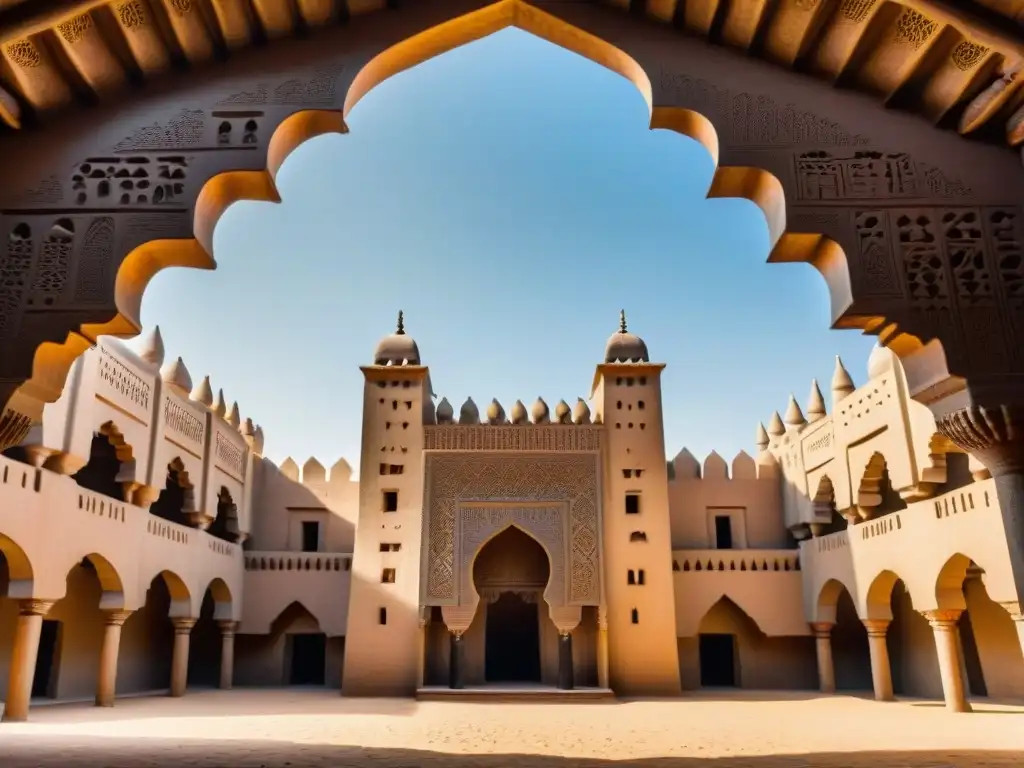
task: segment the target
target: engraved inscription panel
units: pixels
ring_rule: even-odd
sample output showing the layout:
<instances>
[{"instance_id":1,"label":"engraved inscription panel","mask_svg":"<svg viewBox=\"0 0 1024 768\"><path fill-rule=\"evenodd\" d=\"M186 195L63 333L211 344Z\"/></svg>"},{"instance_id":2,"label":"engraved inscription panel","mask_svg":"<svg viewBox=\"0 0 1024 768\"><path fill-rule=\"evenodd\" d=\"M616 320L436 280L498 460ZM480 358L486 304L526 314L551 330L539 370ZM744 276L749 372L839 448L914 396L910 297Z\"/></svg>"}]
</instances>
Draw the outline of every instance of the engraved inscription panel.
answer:
<instances>
[{"instance_id":1,"label":"engraved inscription panel","mask_svg":"<svg viewBox=\"0 0 1024 768\"><path fill-rule=\"evenodd\" d=\"M512 451L600 451L602 426L580 426L558 425L545 426L529 425L518 426L488 425L439 425L424 427L424 449L429 450Z\"/></svg>"},{"instance_id":2,"label":"engraved inscription panel","mask_svg":"<svg viewBox=\"0 0 1024 768\"><path fill-rule=\"evenodd\" d=\"M459 605L462 564L457 556L458 526L457 513L460 506L474 503L493 502L500 506L558 504L568 507L568 601L573 604L598 604L600 591L599 516L599 456L595 453L526 456L511 454L460 454L439 453L427 455L423 522L425 543L424 604Z\"/></svg>"}]
</instances>

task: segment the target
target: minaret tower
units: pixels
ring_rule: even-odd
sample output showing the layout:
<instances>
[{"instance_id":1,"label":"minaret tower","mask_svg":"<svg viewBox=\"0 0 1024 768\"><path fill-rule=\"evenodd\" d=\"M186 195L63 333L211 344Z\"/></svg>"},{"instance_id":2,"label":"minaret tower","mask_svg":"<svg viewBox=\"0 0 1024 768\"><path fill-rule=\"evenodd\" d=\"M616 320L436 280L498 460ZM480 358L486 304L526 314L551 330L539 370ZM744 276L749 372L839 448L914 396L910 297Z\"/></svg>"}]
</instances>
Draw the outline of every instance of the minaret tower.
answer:
<instances>
[{"instance_id":1,"label":"minaret tower","mask_svg":"<svg viewBox=\"0 0 1024 768\"><path fill-rule=\"evenodd\" d=\"M397 329L377 345L372 365L360 367L365 379L364 387L359 489L359 510L353 558L342 687L344 696L413 696L417 684L419 623L421 523L423 492L423 403L432 397L428 369L422 365L417 344L405 331L403 313L399 311Z\"/></svg>"},{"instance_id":2,"label":"minaret tower","mask_svg":"<svg viewBox=\"0 0 1024 768\"><path fill-rule=\"evenodd\" d=\"M660 376L665 364L651 363L645 341L627 330L625 311L620 312L620 329L608 339L603 363L597 366L592 396L598 415L604 424L603 473L603 516L604 576L609 652L609 675L611 687L620 695L679 695L680 681L675 611L670 518ZM645 533L643 538L630 536L637 531Z\"/></svg>"}]
</instances>

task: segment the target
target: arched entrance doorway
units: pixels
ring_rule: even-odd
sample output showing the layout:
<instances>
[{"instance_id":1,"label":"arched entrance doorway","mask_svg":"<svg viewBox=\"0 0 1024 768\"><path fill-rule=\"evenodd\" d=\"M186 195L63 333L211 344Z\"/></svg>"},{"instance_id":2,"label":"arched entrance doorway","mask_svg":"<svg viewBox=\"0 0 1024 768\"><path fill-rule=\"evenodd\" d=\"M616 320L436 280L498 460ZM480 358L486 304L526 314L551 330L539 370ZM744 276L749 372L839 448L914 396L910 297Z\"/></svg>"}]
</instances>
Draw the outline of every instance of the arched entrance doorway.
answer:
<instances>
[{"instance_id":1,"label":"arched entrance doorway","mask_svg":"<svg viewBox=\"0 0 1024 768\"><path fill-rule=\"evenodd\" d=\"M480 597L484 624L484 680L488 683L541 683L543 679L542 668L542 644L548 633L543 631L550 622L543 596L550 574L549 558L543 547L533 538L515 526L510 526L492 539L478 553L473 566L473 582Z\"/></svg>"}]
</instances>

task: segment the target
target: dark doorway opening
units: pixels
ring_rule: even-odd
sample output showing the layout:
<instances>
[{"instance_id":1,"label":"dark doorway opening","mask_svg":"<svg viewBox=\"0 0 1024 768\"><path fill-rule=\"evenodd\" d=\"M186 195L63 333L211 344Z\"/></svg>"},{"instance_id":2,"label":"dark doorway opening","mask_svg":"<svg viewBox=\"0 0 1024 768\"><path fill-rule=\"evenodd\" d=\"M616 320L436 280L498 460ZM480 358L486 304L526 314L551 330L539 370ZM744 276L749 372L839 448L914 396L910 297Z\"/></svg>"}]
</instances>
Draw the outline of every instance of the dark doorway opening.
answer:
<instances>
[{"instance_id":1,"label":"dark doorway opening","mask_svg":"<svg viewBox=\"0 0 1024 768\"><path fill-rule=\"evenodd\" d=\"M322 633L314 634L295 634L290 636L292 645L291 653L290 684L295 685L325 685L326 635Z\"/></svg>"},{"instance_id":2,"label":"dark doorway opening","mask_svg":"<svg viewBox=\"0 0 1024 768\"><path fill-rule=\"evenodd\" d=\"M699 639L699 654L701 686L706 687L736 687L735 650L735 637L730 634L700 634Z\"/></svg>"},{"instance_id":3,"label":"dark doorway opening","mask_svg":"<svg viewBox=\"0 0 1024 768\"><path fill-rule=\"evenodd\" d=\"M486 682L541 682L539 618L538 605L525 601L520 595L510 592L502 592L497 600L486 607L485 676Z\"/></svg>"},{"instance_id":4,"label":"dark doorway opening","mask_svg":"<svg viewBox=\"0 0 1024 768\"><path fill-rule=\"evenodd\" d=\"M731 518L727 515L719 515L715 517L716 549L733 549L732 537Z\"/></svg>"},{"instance_id":5,"label":"dark doorway opening","mask_svg":"<svg viewBox=\"0 0 1024 768\"><path fill-rule=\"evenodd\" d=\"M54 620L44 620L41 629L31 695L33 697L52 697L51 684L56 656L60 629L60 621Z\"/></svg>"}]
</instances>

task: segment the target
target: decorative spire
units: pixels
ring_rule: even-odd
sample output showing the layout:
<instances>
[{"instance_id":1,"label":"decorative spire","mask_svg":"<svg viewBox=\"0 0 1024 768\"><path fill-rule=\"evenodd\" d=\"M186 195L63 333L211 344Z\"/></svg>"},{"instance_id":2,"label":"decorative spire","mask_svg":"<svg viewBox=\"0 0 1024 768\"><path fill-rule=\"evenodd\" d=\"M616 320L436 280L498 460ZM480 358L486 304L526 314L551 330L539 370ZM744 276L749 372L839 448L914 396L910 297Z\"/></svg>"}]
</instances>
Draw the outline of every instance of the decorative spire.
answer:
<instances>
[{"instance_id":1,"label":"decorative spire","mask_svg":"<svg viewBox=\"0 0 1024 768\"><path fill-rule=\"evenodd\" d=\"M784 434L785 430L782 419L776 410L771 416L767 430L769 434L776 437Z\"/></svg>"},{"instance_id":2,"label":"decorative spire","mask_svg":"<svg viewBox=\"0 0 1024 768\"><path fill-rule=\"evenodd\" d=\"M190 395L190 399L203 405L208 407L212 406L214 401L210 379L207 374L202 380L193 390Z\"/></svg>"},{"instance_id":3,"label":"decorative spire","mask_svg":"<svg viewBox=\"0 0 1024 768\"><path fill-rule=\"evenodd\" d=\"M224 395L223 390L219 388L216 400L213 406L213 410L216 415L220 417L224 417L227 411L227 407Z\"/></svg>"},{"instance_id":4,"label":"decorative spire","mask_svg":"<svg viewBox=\"0 0 1024 768\"><path fill-rule=\"evenodd\" d=\"M796 428L801 427L807 423L807 422L793 394L791 393L784 419L785 424Z\"/></svg>"},{"instance_id":5,"label":"decorative spire","mask_svg":"<svg viewBox=\"0 0 1024 768\"><path fill-rule=\"evenodd\" d=\"M396 335L405 335L404 320L404 312L399 309L397 321Z\"/></svg>"},{"instance_id":6,"label":"decorative spire","mask_svg":"<svg viewBox=\"0 0 1024 768\"><path fill-rule=\"evenodd\" d=\"M624 309L621 309L620 312L619 333L623 334L627 333L627 326L626 317Z\"/></svg>"},{"instance_id":7,"label":"decorative spire","mask_svg":"<svg viewBox=\"0 0 1024 768\"><path fill-rule=\"evenodd\" d=\"M770 442L770 439L764 426L760 421L757 426L755 441L755 445L762 451L766 450Z\"/></svg>"},{"instance_id":8,"label":"decorative spire","mask_svg":"<svg viewBox=\"0 0 1024 768\"><path fill-rule=\"evenodd\" d=\"M843 365L841 358L837 355L834 373L831 384L833 409L842 400L854 391L855 387L849 373Z\"/></svg>"},{"instance_id":9,"label":"decorative spire","mask_svg":"<svg viewBox=\"0 0 1024 768\"><path fill-rule=\"evenodd\" d=\"M240 425L240 415L237 402L233 402L226 418L228 424L237 429Z\"/></svg>"},{"instance_id":10,"label":"decorative spire","mask_svg":"<svg viewBox=\"0 0 1024 768\"><path fill-rule=\"evenodd\" d=\"M179 357L174 360L167 363L160 369L161 378L172 387L176 389L182 394L188 393L192 388L193 384L189 373L181 357Z\"/></svg>"},{"instance_id":11,"label":"decorative spire","mask_svg":"<svg viewBox=\"0 0 1024 768\"><path fill-rule=\"evenodd\" d=\"M811 423L815 422L825 417L827 413L824 399L816 379L812 379L812 383L807 408L807 414Z\"/></svg>"},{"instance_id":12,"label":"decorative spire","mask_svg":"<svg viewBox=\"0 0 1024 768\"><path fill-rule=\"evenodd\" d=\"M159 326L155 325L150 331L138 339L132 346L133 351L137 354L139 358L148 363L158 367L163 365L165 356L165 348Z\"/></svg>"}]
</instances>

